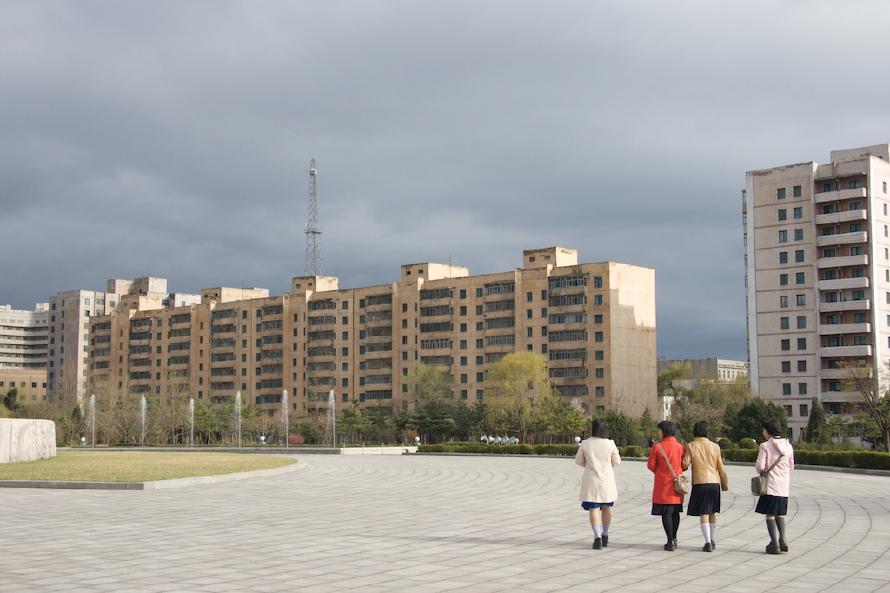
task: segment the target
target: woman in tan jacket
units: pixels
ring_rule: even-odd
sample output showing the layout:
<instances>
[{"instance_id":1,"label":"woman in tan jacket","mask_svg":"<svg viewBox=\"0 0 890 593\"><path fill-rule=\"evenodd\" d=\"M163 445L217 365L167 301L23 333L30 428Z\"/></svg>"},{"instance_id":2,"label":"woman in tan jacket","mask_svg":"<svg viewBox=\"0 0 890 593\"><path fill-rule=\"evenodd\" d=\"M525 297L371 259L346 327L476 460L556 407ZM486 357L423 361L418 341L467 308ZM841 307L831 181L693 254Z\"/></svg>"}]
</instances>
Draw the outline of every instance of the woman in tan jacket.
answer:
<instances>
[{"instance_id":1,"label":"woman in tan jacket","mask_svg":"<svg viewBox=\"0 0 890 593\"><path fill-rule=\"evenodd\" d=\"M693 487L688 505L688 516L700 516L700 527L705 540L703 552L712 552L716 546L716 531L717 515L720 511L721 491L728 491L728 480L724 467L720 447L708 438L708 425L704 420L695 424L693 432L694 440L687 444L681 467L684 471L691 466Z\"/></svg>"}]
</instances>

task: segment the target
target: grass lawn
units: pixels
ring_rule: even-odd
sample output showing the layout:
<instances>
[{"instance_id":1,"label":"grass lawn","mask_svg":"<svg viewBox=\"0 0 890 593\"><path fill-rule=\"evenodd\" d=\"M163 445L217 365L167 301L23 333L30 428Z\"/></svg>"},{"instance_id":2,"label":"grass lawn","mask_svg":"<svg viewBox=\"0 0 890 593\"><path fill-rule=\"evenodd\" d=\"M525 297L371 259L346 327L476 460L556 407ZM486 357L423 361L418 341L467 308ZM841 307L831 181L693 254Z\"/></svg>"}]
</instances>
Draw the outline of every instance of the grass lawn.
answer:
<instances>
[{"instance_id":1,"label":"grass lawn","mask_svg":"<svg viewBox=\"0 0 890 593\"><path fill-rule=\"evenodd\" d=\"M155 452L135 451L107 452L61 451L56 458L32 462L13 464L0 464L0 480L37 480L139 482L198 476L205 476L274 468L296 463L293 458L274 455L262 455L207 452Z\"/></svg>"}]
</instances>

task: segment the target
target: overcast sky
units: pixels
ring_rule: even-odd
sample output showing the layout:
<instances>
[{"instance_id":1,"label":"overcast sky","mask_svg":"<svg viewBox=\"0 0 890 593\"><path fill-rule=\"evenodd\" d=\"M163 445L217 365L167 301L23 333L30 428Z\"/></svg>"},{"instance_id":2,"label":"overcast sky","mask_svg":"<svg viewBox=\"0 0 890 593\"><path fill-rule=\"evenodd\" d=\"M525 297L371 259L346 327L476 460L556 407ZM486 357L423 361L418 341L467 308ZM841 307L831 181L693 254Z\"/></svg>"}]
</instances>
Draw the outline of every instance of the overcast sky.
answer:
<instances>
[{"instance_id":1,"label":"overcast sky","mask_svg":"<svg viewBox=\"0 0 890 593\"><path fill-rule=\"evenodd\" d=\"M178 293L215 285L264 286L276 294L288 291L290 277L303 273L308 159L317 157L324 271L346 287L397 280L400 263L453 260L480 274L521 266L521 249L557 244L579 248L582 261L614 260L656 268L659 354L666 357L746 357L740 195L746 170L794 162L827 160L829 151L890 141L889 8L884 0L691 2L495 1L309 2L21 2L0 0L0 301L24 309L56 292L76 288L103 289L107 277L164 276Z\"/></svg>"}]
</instances>

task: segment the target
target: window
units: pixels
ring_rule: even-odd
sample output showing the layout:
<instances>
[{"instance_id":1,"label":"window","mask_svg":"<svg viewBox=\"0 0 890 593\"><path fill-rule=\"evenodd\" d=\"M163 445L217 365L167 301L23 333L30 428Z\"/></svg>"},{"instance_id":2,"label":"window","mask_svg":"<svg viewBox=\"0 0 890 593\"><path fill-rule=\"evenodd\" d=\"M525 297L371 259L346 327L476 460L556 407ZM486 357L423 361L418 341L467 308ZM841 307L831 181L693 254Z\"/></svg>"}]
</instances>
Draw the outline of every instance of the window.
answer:
<instances>
[{"instance_id":1,"label":"window","mask_svg":"<svg viewBox=\"0 0 890 593\"><path fill-rule=\"evenodd\" d=\"M857 189L859 186L859 180L853 179L855 180L849 180L848 183L848 189Z\"/></svg>"},{"instance_id":2,"label":"window","mask_svg":"<svg viewBox=\"0 0 890 593\"><path fill-rule=\"evenodd\" d=\"M796 295L796 305L799 306L805 306L806 302L806 298L805 294L800 294Z\"/></svg>"},{"instance_id":3,"label":"window","mask_svg":"<svg viewBox=\"0 0 890 593\"><path fill-rule=\"evenodd\" d=\"M468 364L468 357L464 356L461 356L460 359L460 366L467 366Z\"/></svg>"},{"instance_id":4,"label":"window","mask_svg":"<svg viewBox=\"0 0 890 593\"><path fill-rule=\"evenodd\" d=\"M531 292L527 292L526 294L527 302L532 302L533 300L533 293Z\"/></svg>"},{"instance_id":5,"label":"window","mask_svg":"<svg viewBox=\"0 0 890 593\"><path fill-rule=\"evenodd\" d=\"M797 316L797 329L805 329L807 324L807 320L806 316Z\"/></svg>"},{"instance_id":6,"label":"window","mask_svg":"<svg viewBox=\"0 0 890 593\"><path fill-rule=\"evenodd\" d=\"M827 183L823 183L822 187L822 191L824 192L828 192L833 190L833 184L829 182Z\"/></svg>"},{"instance_id":7,"label":"window","mask_svg":"<svg viewBox=\"0 0 890 593\"><path fill-rule=\"evenodd\" d=\"M784 373L790 373L791 371L791 365L790 361L782 361L781 364L781 372Z\"/></svg>"},{"instance_id":8,"label":"window","mask_svg":"<svg viewBox=\"0 0 890 593\"><path fill-rule=\"evenodd\" d=\"M809 413L808 404L799 404L799 415L802 417L808 417ZM804 389L802 394L806 394L806 385L807 384L803 383L799 385L799 392L801 385Z\"/></svg>"},{"instance_id":9,"label":"window","mask_svg":"<svg viewBox=\"0 0 890 593\"><path fill-rule=\"evenodd\" d=\"M780 329L785 330L789 329L790 325L789 324L789 317L782 316L784 317L780 317Z\"/></svg>"},{"instance_id":10,"label":"window","mask_svg":"<svg viewBox=\"0 0 890 593\"><path fill-rule=\"evenodd\" d=\"M780 308L786 308L789 306L788 301L788 297L786 296L780 296L780 299L779 304Z\"/></svg>"},{"instance_id":11,"label":"window","mask_svg":"<svg viewBox=\"0 0 890 593\"><path fill-rule=\"evenodd\" d=\"M853 256L858 256L863 255L863 247L861 246L854 246L850 248L850 255Z\"/></svg>"},{"instance_id":12,"label":"window","mask_svg":"<svg viewBox=\"0 0 890 593\"><path fill-rule=\"evenodd\" d=\"M781 243L786 243L788 239L787 236L787 230L779 230L778 233L778 242Z\"/></svg>"},{"instance_id":13,"label":"window","mask_svg":"<svg viewBox=\"0 0 890 593\"><path fill-rule=\"evenodd\" d=\"M803 272L799 272L795 273L795 280L796 284L800 285L805 283L805 273Z\"/></svg>"},{"instance_id":14,"label":"window","mask_svg":"<svg viewBox=\"0 0 890 593\"><path fill-rule=\"evenodd\" d=\"M794 229L794 240L797 241L802 241L804 238L803 229L797 228L799 229Z\"/></svg>"},{"instance_id":15,"label":"window","mask_svg":"<svg viewBox=\"0 0 890 593\"><path fill-rule=\"evenodd\" d=\"M789 351L790 349L790 339L782 339L780 342L781 350L784 351Z\"/></svg>"},{"instance_id":16,"label":"window","mask_svg":"<svg viewBox=\"0 0 890 593\"><path fill-rule=\"evenodd\" d=\"M782 389L783 395L791 395L791 383L783 383L782 385Z\"/></svg>"},{"instance_id":17,"label":"window","mask_svg":"<svg viewBox=\"0 0 890 593\"><path fill-rule=\"evenodd\" d=\"M822 257L827 258L834 257L838 254L834 248L826 248L822 250Z\"/></svg>"},{"instance_id":18,"label":"window","mask_svg":"<svg viewBox=\"0 0 890 593\"><path fill-rule=\"evenodd\" d=\"M850 223L849 228L849 232L859 232L863 229L861 229L861 224L859 223Z\"/></svg>"},{"instance_id":19,"label":"window","mask_svg":"<svg viewBox=\"0 0 890 593\"><path fill-rule=\"evenodd\" d=\"M786 192L784 187L780 188L777 188L776 193L777 200L778 199L785 199L786 195Z\"/></svg>"},{"instance_id":20,"label":"window","mask_svg":"<svg viewBox=\"0 0 890 593\"><path fill-rule=\"evenodd\" d=\"M793 218L796 220L802 219L802 207L795 207L793 210Z\"/></svg>"},{"instance_id":21,"label":"window","mask_svg":"<svg viewBox=\"0 0 890 593\"><path fill-rule=\"evenodd\" d=\"M603 281L602 277L598 276L594 276L594 288L598 288L598 289L603 287Z\"/></svg>"},{"instance_id":22,"label":"window","mask_svg":"<svg viewBox=\"0 0 890 593\"><path fill-rule=\"evenodd\" d=\"M806 338L798 338L797 341L797 350L802 351L802 350L806 350L807 346L806 343Z\"/></svg>"},{"instance_id":23,"label":"window","mask_svg":"<svg viewBox=\"0 0 890 593\"><path fill-rule=\"evenodd\" d=\"M797 371L800 372L806 372L807 370L807 365L806 360L798 360L797 363Z\"/></svg>"},{"instance_id":24,"label":"window","mask_svg":"<svg viewBox=\"0 0 890 593\"><path fill-rule=\"evenodd\" d=\"M594 295L594 305L603 305L603 296L598 294L599 295Z\"/></svg>"},{"instance_id":25,"label":"window","mask_svg":"<svg viewBox=\"0 0 890 593\"><path fill-rule=\"evenodd\" d=\"M465 299L467 298L467 294L466 289L460 289L459 294L459 298L461 299Z\"/></svg>"},{"instance_id":26,"label":"window","mask_svg":"<svg viewBox=\"0 0 890 593\"><path fill-rule=\"evenodd\" d=\"M788 252L786 251L782 251L784 252L779 252L779 263L782 264L787 264L788 262Z\"/></svg>"},{"instance_id":27,"label":"window","mask_svg":"<svg viewBox=\"0 0 890 593\"><path fill-rule=\"evenodd\" d=\"M532 319L533 317L533 312L531 309L527 309L527 319Z\"/></svg>"},{"instance_id":28,"label":"window","mask_svg":"<svg viewBox=\"0 0 890 593\"><path fill-rule=\"evenodd\" d=\"M802 196L802 186L800 185L794 185L792 189L792 193L793 197L797 198Z\"/></svg>"},{"instance_id":29,"label":"window","mask_svg":"<svg viewBox=\"0 0 890 593\"><path fill-rule=\"evenodd\" d=\"M796 250L795 253L795 262L798 263L802 263L804 262L805 254L804 250Z\"/></svg>"},{"instance_id":30,"label":"window","mask_svg":"<svg viewBox=\"0 0 890 593\"><path fill-rule=\"evenodd\" d=\"M779 282L780 286L784 286L788 285L788 274L782 273L784 274L780 274L779 278Z\"/></svg>"},{"instance_id":31,"label":"window","mask_svg":"<svg viewBox=\"0 0 890 593\"><path fill-rule=\"evenodd\" d=\"M787 220L787 209L781 208L783 209L778 209L778 221L783 221Z\"/></svg>"}]
</instances>

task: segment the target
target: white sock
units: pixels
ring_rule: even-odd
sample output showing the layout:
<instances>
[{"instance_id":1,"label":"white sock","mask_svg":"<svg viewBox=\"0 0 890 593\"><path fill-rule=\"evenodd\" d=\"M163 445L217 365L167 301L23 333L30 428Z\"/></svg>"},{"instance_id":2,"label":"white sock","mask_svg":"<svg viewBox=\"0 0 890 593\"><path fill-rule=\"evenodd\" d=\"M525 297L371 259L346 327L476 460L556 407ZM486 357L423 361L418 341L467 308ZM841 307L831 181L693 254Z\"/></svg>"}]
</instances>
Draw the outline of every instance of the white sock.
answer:
<instances>
[{"instance_id":1,"label":"white sock","mask_svg":"<svg viewBox=\"0 0 890 593\"><path fill-rule=\"evenodd\" d=\"M711 541L716 543L716 532L717 524L715 523L711 523L710 526L710 535Z\"/></svg>"},{"instance_id":2,"label":"white sock","mask_svg":"<svg viewBox=\"0 0 890 593\"><path fill-rule=\"evenodd\" d=\"M594 525L592 527L594 534L595 539L601 539L602 535L602 526L600 525Z\"/></svg>"},{"instance_id":3,"label":"white sock","mask_svg":"<svg viewBox=\"0 0 890 593\"><path fill-rule=\"evenodd\" d=\"M702 533L704 537L706 543L710 543L711 539L710 530L710 523L701 523L700 525Z\"/></svg>"}]
</instances>

